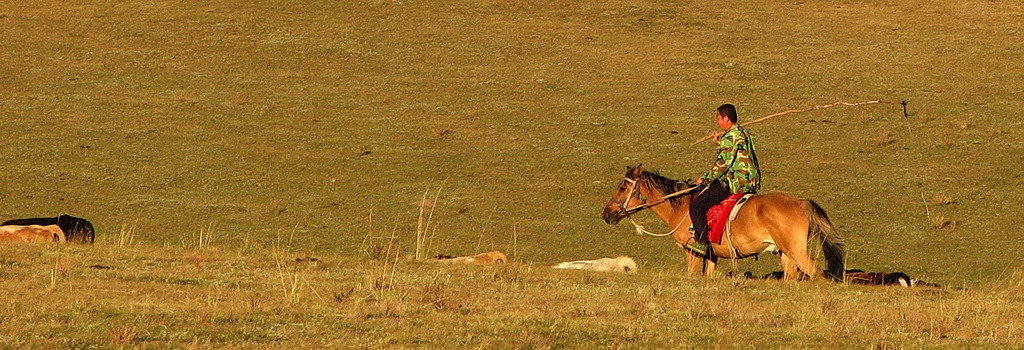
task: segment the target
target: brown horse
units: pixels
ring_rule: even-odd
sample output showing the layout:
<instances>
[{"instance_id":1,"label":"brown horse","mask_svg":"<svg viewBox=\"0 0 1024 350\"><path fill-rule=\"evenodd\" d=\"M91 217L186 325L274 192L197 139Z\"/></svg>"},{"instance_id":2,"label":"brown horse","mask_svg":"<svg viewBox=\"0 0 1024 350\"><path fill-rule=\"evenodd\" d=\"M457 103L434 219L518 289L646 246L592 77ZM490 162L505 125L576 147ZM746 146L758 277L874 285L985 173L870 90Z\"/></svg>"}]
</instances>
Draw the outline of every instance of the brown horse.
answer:
<instances>
[{"instance_id":1,"label":"brown horse","mask_svg":"<svg viewBox=\"0 0 1024 350\"><path fill-rule=\"evenodd\" d=\"M813 277L825 277L842 280L845 269L845 246L825 212L819 205L810 200L800 200L781 193L770 193L752 197L744 205L731 225L732 236L723 237L721 244L711 244L714 254L710 260L691 253L687 254L688 270L690 275L698 274L703 264L705 276L712 276L718 258L740 259L757 255L764 252L780 252L785 279L796 279L798 270ZM694 238L687 228L691 225L689 206L698 189L687 182L679 182L642 169L642 164L634 168L628 168L625 177L604 209L603 218L609 224L616 224L622 219L636 212L648 208L669 226L674 228L671 234L677 245L681 246ZM823 271L808 253L808 244L810 239L820 240L827 263L827 270ZM665 197L674 193L680 194L669 198Z\"/></svg>"}]
</instances>

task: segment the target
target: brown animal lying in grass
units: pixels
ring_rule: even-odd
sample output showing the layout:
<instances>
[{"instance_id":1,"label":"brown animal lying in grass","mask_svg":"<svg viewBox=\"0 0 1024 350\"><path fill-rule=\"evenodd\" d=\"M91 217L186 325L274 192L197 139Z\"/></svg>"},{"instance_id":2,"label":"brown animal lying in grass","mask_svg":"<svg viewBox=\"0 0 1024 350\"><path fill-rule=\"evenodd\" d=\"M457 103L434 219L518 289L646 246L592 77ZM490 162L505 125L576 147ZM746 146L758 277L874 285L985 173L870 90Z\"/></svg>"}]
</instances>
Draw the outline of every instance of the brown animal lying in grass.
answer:
<instances>
[{"instance_id":1,"label":"brown animal lying in grass","mask_svg":"<svg viewBox=\"0 0 1024 350\"><path fill-rule=\"evenodd\" d=\"M615 258L603 258L595 260L588 260L564 262L553 266L556 269L577 269L604 272L636 273L637 267L636 263L629 257L622 256Z\"/></svg>"},{"instance_id":2,"label":"brown animal lying in grass","mask_svg":"<svg viewBox=\"0 0 1024 350\"><path fill-rule=\"evenodd\" d=\"M60 215L56 217L30 218L9 220L0 223L1 226L12 225L19 225L23 226L30 225L39 225L43 226L52 225L58 225L65 235L67 241L79 243L93 243L95 239L95 230L92 224L87 219L66 215Z\"/></svg>"},{"instance_id":3,"label":"brown animal lying in grass","mask_svg":"<svg viewBox=\"0 0 1024 350\"><path fill-rule=\"evenodd\" d=\"M941 288L940 285L923 281L916 281L910 278L907 274L900 272L887 273L879 272L867 272L857 269L853 269L845 271L845 282L853 284L872 285L899 285L905 287L912 287L916 286L927 287ZM761 279L781 279L783 275L783 271L776 271L764 275ZM749 279L754 278L752 273L747 272L742 276ZM802 275L800 279L802 280L806 279L806 275Z\"/></svg>"},{"instance_id":4,"label":"brown animal lying in grass","mask_svg":"<svg viewBox=\"0 0 1024 350\"><path fill-rule=\"evenodd\" d=\"M438 255L436 258L438 262L449 263L472 263L496 265L500 264L504 264L508 262L507 256L503 253L499 251L490 251L492 252L483 253L472 256L456 257L442 255Z\"/></svg>"},{"instance_id":5,"label":"brown animal lying in grass","mask_svg":"<svg viewBox=\"0 0 1024 350\"><path fill-rule=\"evenodd\" d=\"M66 242L66 236L59 226L54 224L45 226L37 225L8 225L0 226L0 241L35 242Z\"/></svg>"}]
</instances>

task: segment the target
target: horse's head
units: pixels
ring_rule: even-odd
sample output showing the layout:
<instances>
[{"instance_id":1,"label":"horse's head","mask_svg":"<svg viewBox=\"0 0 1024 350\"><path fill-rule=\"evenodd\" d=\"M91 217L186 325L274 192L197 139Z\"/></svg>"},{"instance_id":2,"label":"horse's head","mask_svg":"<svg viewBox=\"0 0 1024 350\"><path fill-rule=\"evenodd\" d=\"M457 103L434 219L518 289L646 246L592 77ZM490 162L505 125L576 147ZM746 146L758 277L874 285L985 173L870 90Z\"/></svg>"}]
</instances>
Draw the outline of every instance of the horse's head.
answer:
<instances>
[{"instance_id":1,"label":"horse's head","mask_svg":"<svg viewBox=\"0 0 1024 350\"><path fill-rule=\"evenodd\" d=\"M642 204L639 193L638 181L643 172L642 164L635 167L627 167L623 182L621 181L611 199L604 208L602 216L606 223L614 225L626 216L626 209L635 206Z\"/></svg>"}]
</instances>

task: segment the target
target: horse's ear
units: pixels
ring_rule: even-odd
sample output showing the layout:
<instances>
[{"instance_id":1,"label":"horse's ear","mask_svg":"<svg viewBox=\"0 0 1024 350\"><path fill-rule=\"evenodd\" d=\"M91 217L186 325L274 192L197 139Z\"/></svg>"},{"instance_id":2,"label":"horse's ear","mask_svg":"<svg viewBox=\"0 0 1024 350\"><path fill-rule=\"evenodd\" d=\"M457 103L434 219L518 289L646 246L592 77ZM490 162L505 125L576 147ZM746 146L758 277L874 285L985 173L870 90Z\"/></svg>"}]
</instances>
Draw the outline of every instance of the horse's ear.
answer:
<instances>
[{"instance_id":1,"label":"horse's ear","mask_svg":"<svg viewBox=\"0 0 1024 350\"><path fill-rule=\"evenodd\" d=\"M642 168L642 164L639 164L635 167L627 167L627 176L631 178L635 178L640 176L643 172Z\"/></svg>"}]
</instances>

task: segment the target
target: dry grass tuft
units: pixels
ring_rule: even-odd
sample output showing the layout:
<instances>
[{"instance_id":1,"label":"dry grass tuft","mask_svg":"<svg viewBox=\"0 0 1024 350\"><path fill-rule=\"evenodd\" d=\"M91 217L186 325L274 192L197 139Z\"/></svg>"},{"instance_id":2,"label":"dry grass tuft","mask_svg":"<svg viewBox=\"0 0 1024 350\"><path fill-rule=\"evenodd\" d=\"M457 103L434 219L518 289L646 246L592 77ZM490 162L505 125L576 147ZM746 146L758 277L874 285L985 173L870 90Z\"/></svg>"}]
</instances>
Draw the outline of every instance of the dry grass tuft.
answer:
<instances>
[{"instance_id":1,"label":"dry grass tuft","mask_svg":"<svg viewBox=\"0 0 1024 350\"><path fill-rule=\"evenodd\" d=\"M878 139L878 143L883 146L891 144L897 142L893 135L891 131L887 129L883 129L879 131Z\"/></svg>"},{"instance_id":2,"label":"dry grass tuft","mask_svg":"<svg viewBox=\"0 0 1024 350\"><path fill-rule=\"evenodd\" d=\"M135 327L131 326L122 326L112 331L111 336L111 341L116 345L122 346L135 343L139 334L139 330Z\"/></svg>"},{"instance_id":3,"label":"dry grass tuft","mask_svg":"<svg viewBox=\"0 0 1024 350\"><path fill-rule=\"evenodd\" d=\"M250 311L254 311L256 312L263 311L263 296L258 293L253 293L248 296L247 300L247 304L246 304Z\"/></svg>"},{"instance_id":4,"label":"dry grass tuft","mask_svg":"<svg viewBox=\"0 0 1024 350\"><path fill-rule=\"evenodd\" d=\"M938 229L943 229L948 228L954 230L957 228L958 222L955 220L948 218L941 214L936 213L931 219L933 228Z\"/></svg>"},{"instance_id":5,"label":"dry grass tuft","mask_svg":"<svg viewBox=\"0 0 1024 350\"><path fill-rule=\"evenodd\" d=\"M200 249L210 249L213 236L213 234L215 231L215 227L214 222L210 222L206 228L201 227L199 231L197 236L193 234L193 238L195 241L195 248Z\"/></svg>"},{"instance_id":6,"label":"dry grass tuft","mask_svg":"<svg viewBox=\"0 0 1024 350\"><path fill-rule=\"evenodd\" d=\"M136 236L138 223L138 219L136 219L131 225L123 224L120 228L118 232L116 243L118 248L123 248L128 247L133 245L135 236Z\"/></svg>"},{"instance_id":7,"label":"dry grass tuft","mask_svg":"<svg viewBox=\"0 0 1024 350\"><path fill-rule=\"evenodd\" d=\"M188 104L194 104L199 102L200 100L196 95L186 91L182 90L178 90L171 93L168 97L171 101Z\"/></svg>"},{"instance_id":8,"label":"dry grass tuft","mask_svg":"<svg viewBox=\"0 0 1024 350\"><path fill-rule=\"evenodd\" d=\"M412 202L411 204L419 208L421 208L432 209L436 203L436 202L430 199L428 199L424 198L423 200Z\"/></svg>"},{"instance_id":9,"label":"dry grass tuft","mask_svg":"<svg viewBox=\"0 0 1024 350\"><path fill-rule=\"evenodd\" d=\"M387 252L389 244L389 242L384 239L374 238L367 246L364 251L368 259L373 260L380 260L386 257Z\"/></svg>"},{"instance_id":10,"label":"dry grass tuft","mask_svg":"<svg viewBox=\"0 0 1024 350\"><path fill-rule=\"evenodd\" d=\"M193 264L197 271L202 269L204 264L207 260L207 259L204 255L200 254L194 254L192 258Z\"/></svg>"},{"instance_id":11,"label":"dry grass tuft","mask_svg":"<svg viewBox=\"0 0 1024 350\"><path fill-rule=\"evenodd\" d=\"M837 312L842 311L840 309L842 305L842 301L837 298L833 296L827 296L822 300L821 307L821 312L824 314L833 314Z\"/></svg>"},{"instance_id":12,"label":"dry grass tuft","mask_svg":"<svg viewBox=\"0 0 1024 350\"><path fill-rule=\"evenodd\" d=\"M363 145L358 145L353 147L352 152L354 154L359 157L365 156L371 154L372 152L373 151L369 150L367 146Z\"/></svg>"},{"instance_id":13,"label":"dry grass tuft","mask_svg":"<svg viewBox=\"0 0 1024 350\"><path fill-rule=\"evenodd\" d=\"M53 267L50 272L50 284L49 289L52 290L56 287L58 280L66 280L69 275L69 265L65 259L61 255L57 255L54 261Z\"/></svg>"},{"instance_id":14,"label":"dry grass tuft","mask_svg":"<svg viewBox=\"0 0 1024 350\"><path fill-rule=\"evenodd\" d=\"M944 193L938 193L933 196L931 203L935 205L950 205L956 203L956 199L949 195Z\"/></svg>"},{"instance_id":15,"label":"dry grass tuft","mask_svg":"<svg viewBox=\"0 0 1024 350\"><path fill-rule=\"evenodd\" d=\"M448 311L466 313L467 296L450 286L450 280L435 277L430 284L429 282L423 289L421 300L424 304L435 310L442 311Z\"/></svg>"},{"instance_id":16,"label":"dry grass tuft","mask_svg":"<svg viewBox=\"0 0 1024 350\"><path fill-rule=\"evenodd\" d=\"M390 297L389 298L377 299L375 303L369 304L373 306L368 308L364 316L365 319L384 318L397 318L405 315L407 307L405 301L400 298Z\"/></svg>"},{"instance_id":17,"label":"dry grass tuft","mask_svg":"<svg viewBox=\"0 0 1024 350\"><path fill-rule=\"evenodd\" d=\"M528 267L514 263L507 263L509 264L497 265L495 266L490 276L492 281L506 283L516 283L523 282L525 278L524 275L528 272Z\"/></svg>"},{"instance_id":18,"label":"dry grass tuft","mask_svg":"<svg viewBox=\"0 0 1024 350\"><path fill-rule=\"evenodd\" d=\"M333 298L334 296L334 300L340 303L344 303L349 301L352 300L356 287L351 287L345 292L338 292L334 293Z\"/></svg>"}]
</instances>

